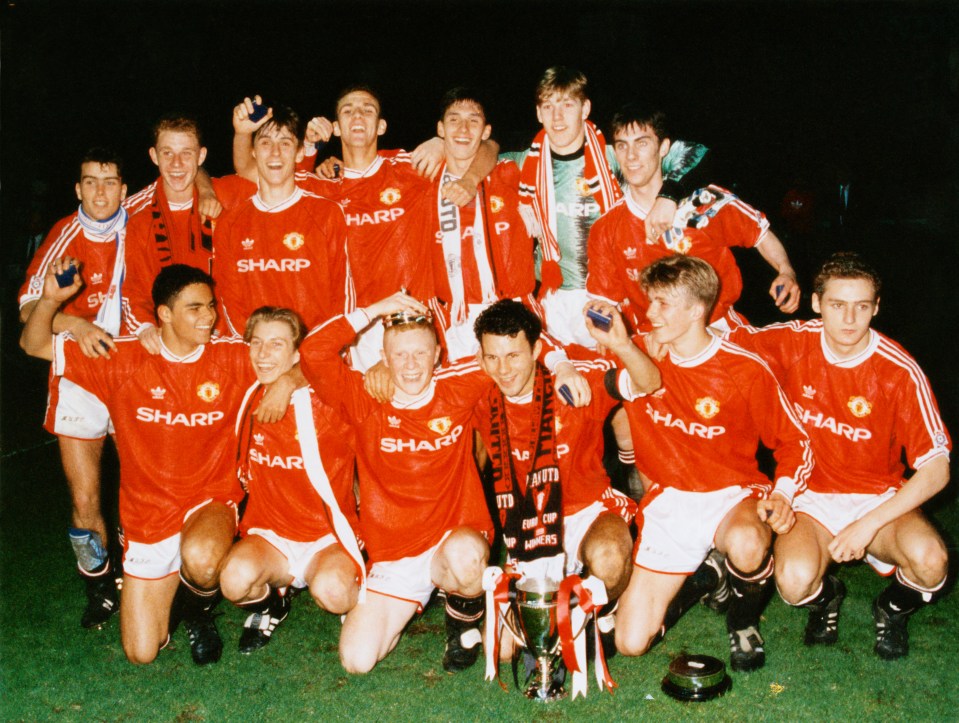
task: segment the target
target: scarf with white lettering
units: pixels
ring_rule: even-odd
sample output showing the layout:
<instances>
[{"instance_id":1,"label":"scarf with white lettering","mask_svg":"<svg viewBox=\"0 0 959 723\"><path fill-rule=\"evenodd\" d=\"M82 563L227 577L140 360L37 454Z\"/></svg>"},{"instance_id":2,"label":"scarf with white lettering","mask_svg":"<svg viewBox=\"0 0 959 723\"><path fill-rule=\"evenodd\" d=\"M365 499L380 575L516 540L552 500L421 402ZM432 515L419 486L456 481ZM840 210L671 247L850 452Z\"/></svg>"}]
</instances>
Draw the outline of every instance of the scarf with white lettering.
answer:
<instances>
[{"instance_id":1,"label":"scarf with white lettering","mask_svg":"<svg viewBox=\"0 0 959 723\"><path fill-rule=\"evenodd\" d=\"M539 238L543 261L541 267L541 293L558 290L564 281L559 264L561 253L557 238L556 206L549 141L544 128L535 137L523 165L520 181L520 210L532 234ZM623 195L619 185L607 162L605 152L606 144L601 132L591 121L585 121L584 167L584 180L589 193L598 203L603 214Z\"/></svg>"},{"instance_id":2,"label":"scarf with white lettering","mask_svg":"<svg viewBox=\"0 0 959 723\"><path fill-rule=\"evenodd\" d=\"M125 239L128 216L127 211L122 206L110 218L100 221L92 218L85 213L81 205L78 210L78 221L88 238L105 241L112 239L116 247L114 265L106 297L100 306L94 323L113 336L117 336L120 331L123 298L122 293L122 285L125 274Z\"/></svg>"},{"instance_id":3,"label":"scarf with white lettering","mask_svg":"<svg viewBox=\"0 0 959 723\"><path fill-rule=\"evenodd\" d=\"M505 397L500 390L493 390L490 395L491 428L489 453L492 465L492 478L498 511L508 553L512 559L523 562L563 554L563 521L560 476L555 453L554 392L552 380L544 367L538 363L535 372L533 398L529 408L529 420L531 425L530 470L522 490L517 482L508 428Z\"/></svg>"},{"instance_id":4,"label":"scarf with white lettering","mask_svg":"<svg viewBox=\"0 0 959 723\"><path fill-rule=\"evenodd\" d=\"M445 267L452 296L451 320L454 325L464 324L467 318L467 308L462 263L462 233L460 212L456 204L443 197L442 190L444 185L457 179L444 168L437 194L437 208ZM474 202L475 206L472 240L472 249L479 275L484 303L495 301L496 297L495 283L484 225L485 205L485 194L481 184Z\"/></svg>"},{"instance_id":5,"label":"scarf with white lettering","mask_svg":"<svg viewBox=\"0 0 959 723\"><path fill-rule=\"evenodd\" d=\"M152 220L152 231L161 267L166 267L175 262L172 255L170 231L173 227L171 210L161 181L157 183L150 209ZM198 245L211 254L213 249L212 232L212 225L209 219L201 225L198 209L198 193L194 184L193 195L193 201L190 208L189 227L191 252L196 251ZM210 272L209 267L202 270ZM185 262L182 258L179 262Z\"/></svg>"},{"instance_id":6,"label":"scarf with white lettering","mask_svg":"<svg viewBox=\"0 0 959 723\"><path fill-rule=\"evenodd\" d=\"M296 421L297 433L304 469L311 484L325 505L337 539L356 564L360 585L360 602L365 601L366 583L366 567L354 532L348 520L340 508L323 465L319 447L309 387L301 387L293 392L291 400ZM247 391L237 418L235 429L238 439L237 474L243 488L247 491L252 475L249 460L249 456L255 423L253 417L254 403L266 390L257 381Z\"/></svg>"}]
</instances>

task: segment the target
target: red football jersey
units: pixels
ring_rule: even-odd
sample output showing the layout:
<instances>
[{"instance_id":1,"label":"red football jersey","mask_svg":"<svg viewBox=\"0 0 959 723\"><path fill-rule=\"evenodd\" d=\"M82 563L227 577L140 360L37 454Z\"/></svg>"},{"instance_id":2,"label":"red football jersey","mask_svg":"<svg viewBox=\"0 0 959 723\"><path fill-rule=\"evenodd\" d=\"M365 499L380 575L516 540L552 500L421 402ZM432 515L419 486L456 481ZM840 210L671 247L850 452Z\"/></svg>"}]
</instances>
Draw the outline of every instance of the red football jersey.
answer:
<instances>
[{"instance_id":1,"label":"red football jersey","mask_svg":"<svg viewBox=\"0 0 959 723\"><path fill-rule=\"evenodd\" d=\"M180 531L185 513L205 500L238 501L243 495L235 473L236 439L233 425L245 390L253 380L248 348L239 338L217 341L202 345L184 359L173 356L165 347L158 356L147 353L136 339L129 337L116 339L118 350L109 361L87 358L68 334L55 337L53 373L62 375L96 395L107 406L115 427L121 474L120 497L120 518L126 539L148 544L158 542Z\"/></svg>"},{"instance_id":2,"label":"red football jersey","mask_svg":"<svg viewBox=\"0 0 959 723\"><path fill-rule=\"evenodd\" d=\"M244 533L252 528L270 529L286 539L303 542L314 541L334 531L323 502L307 475L301 450L294 408L291 403L282 421L271 424L261 424L249 413L244 423L239 425L241 435L249 435L249 439L240 439L241 449L248 449L247 464L249 496L241 524ZM312 407L321 459L332 490L344 515L354 529L358 529L353 483L355 462L353 429L337 413L321 402L311 390ZM255 397L246 408L250 413L255 406Z\"/></svg>"},{"instance_id":3,"label":"red football jersey","mask_svg":"<svg viewBox=\"0 0 959 723\"><path fill-rule=\"evenodd\" d=\"M242 333L247 319L256 308L265 305L286 307L297 311L310 329L344 310L348 302L346 262L346 229L341 208L336 203L297 188L290 199L272 208L265 207L257 195L222 215L215 228L215 276L222 314L237 333Z\"/></svg>"},{"instance_id":4,"label":"red football jersey","mask_svg":"<svg viewBox=\"0 0 959 723\"><path fill-rule=\"evenodd\" d=\"M809 439L786 397L769 368L759 357L729 342L714 338L705 350L692 359L678 360L669 355L658 364L662 377L662 387L655 392L625 403L635 450L637 467L656 483L681 490L703 492L734 486L751 487L764 495L772 490L771 481L758 470L756 454L760 442L773 451L777 462L777 481L785 477L792 480L792 485L782 482L777 488L790 497L804 488L813 465Z\"/></svg>"},{"instance_id":5,"label":"red football jersey","mask_svg":"<svg viewBox=\"0 0 959 723\"><path fill-rule=\"evenodd\" d=\"M904 484L901 456L904 450L913 469L940 455L950 456L951 442L927 379L916 362L901 346L872 329L868 348L850 359L840 359L826 346L821 320L770 325L766 328L744 327L735 330L731 339L769 360L810 437L817 462L809 480L809 489L824 493L858 493L879 494Z\"/></svg>"},{"instance_id":6,"label":"red football jersey","mask_svg":"<svg viewBox=\"0 0 959 723\"><path fill-rule=\"evenodd\" d=\"M212 268L213 250L202 245L192 234L196 212L191 203L189 207L181 209L172 208L167 216L171 224L166 228L167 238L158 241L151 194L140 210L131 216L127 227L124 294L125 299L124 318L129 328L137 334L144 324L156 324L151 291L154 280L164 266L180 263L193 266L210 273ZM222 205L227 209L256 192L255 184L235 176L211 179L214 190Z\"/></svg>"},{"instance_id":7,"label":"red football jersey","mask_svg":"<svg viewBox=\"0 0 959 723\"><path fill-rule=\"evenodd\" d=\"M357 429L357 461L360 486L360 529L372 562L389 561L417 555L438 543L446 530L465 525L490 536L491 524L473 454L473 408L492 383L475 363L459 365L437 372L420 402L402 408L374 401L364 390L362 375L347 368L337 353L354 339L355 331L344 317L335 318L309 336L300 348L302 368L320 398L341 412Z\"/></svg>"},{"instance_id":8,"label":"red football jersey","mask_svg":"<svg viewBox=\"0 0 959 723\"><path fill-rule=\"evenodd\" d=\"M483 227L487 237L491 265L496 284L497 298L521 298L533 293L535 284L533 242L519 213L519 170L512 161L504 160L499 162L481 187L486 199ZM472 202L459 209L461 234L461 255L465 302L470 305L484 302L477 263L473 248L473 229L479 193ZM448 304L453 303L443 251L441 225L438 212L439 176L431 190L433 197L431 205L434 240L432 258L437 297Z\"/></svg>"},{"instance_id":9,"label":"red football jersey","mask_svg":"<svg viewBox=\"0 0 959 723\"><path fill-rule=\"evenodd\" d=\"M584 407L571 407L562 403L558 394L555 395L554 414L554 448L561 479L563 515L570 516L599 500L611 486L603 464L603 424L610 411L618 402L608 394L604 383L607 372L614 367L608 360L598 359L594 362L573 361L574 366L588 381L592 391L592 402ZM520 492L525 494L527 476L531 469L530 455L532 446L532 415L534 411L531 393L521 400L506 399L506 417L516 479ZM489 449L491 418L489 395L485 395L476 409L477 425ZM500 394L496 388L489 394Z\"/></svg>"},{"instance_id":10,"label":"red football jersey","mask_svg":"<svg viewBox=\"0 0 959 723\"><path fill-rule=\"evenodd\" d=\"M711 185L682 200L674 218L673 227L652 244L646 242L645 214L628 194L593 225L589 235L587 291L613 303L630 302L625 309L636 330L649 330L646 314L649 303L639 284L641 271L657 259L676 253L691 255L707 261L719 275L721 286L720 293L710 321L714 322L725 315L742 294L742 277L730 248L755 246L770 227L766 217L725 189Z\"/></svg>"},{"instance_id":11,"label":"red football jersey","mask_svg":"<svg viewBox=\"0 0 959 723\"><path fill-rule=\"evenodd\" d=\"M411 296L425 301L434 296L431 255L434 230L431 204L435 206L435 197L431 192L432 184L414 171L406 154L398 154L395 158L387 159L380 157L360 177L346 177L331 181L314 181L316 191L340 203L348 226L348 256L356 307L367 306L405 288Z\"/></svg>"},{"instance_id":12,"label":"red football jersey","mask_svg":"<svg viewBox=\"0 0 959 723\"><path fill-rule=\"evenodd\" d=\"M20 308L30 301L37 301L41 297L45 273L51 262L65 255L76 257L81 264L84 287L61 308L62 313L79 317L92 322L97 316L99 309L107 295L113 276L117 247L115 234L105 237L88 237L82 228L76 212L58 221L50 231L35 254L28 268L25 280L20 290L19 301ZM121 291L126 296L125 284Z\"/></svg>"}]
</instances>

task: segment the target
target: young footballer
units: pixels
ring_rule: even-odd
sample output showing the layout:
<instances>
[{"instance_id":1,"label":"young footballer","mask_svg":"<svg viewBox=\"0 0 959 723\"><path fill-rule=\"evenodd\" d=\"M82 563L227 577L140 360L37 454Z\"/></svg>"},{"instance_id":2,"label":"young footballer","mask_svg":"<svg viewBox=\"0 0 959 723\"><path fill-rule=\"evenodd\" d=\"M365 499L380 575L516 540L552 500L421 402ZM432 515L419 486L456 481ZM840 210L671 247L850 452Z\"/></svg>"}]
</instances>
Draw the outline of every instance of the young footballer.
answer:
<instances>
[{"instance_id":1,"label":"young footballer","mask_svg":"<svg viewBox=\"0 0 959 723\"><path fill-rule=\"evenodd\" d=\"M225 597L250 612L238 645L241 653L251 653L269 643L276 627L289 615L290 603L289 587L308 588L317 606L337 615L348 613L358 599L360 577L365 577L365 566L354 531L358 525L353 484L354 472L353 431L334 410L320 402L310 388L297 389L283 418L274 424L261 424L252 413L265 391L299 362L299 347L307 331L301 319L292 310L274 307L260 307L248 318L245 336L257 382L248 390L236 424L240 449L240 478L249 493L240 528L244 538L233 547L225 561L220 580Z\"/></svg>"},{"instance_id":2,"label":"young footballer","mask_svg":"<svg viewBox=\"0 0 959 723\"><path fill-rule=\"evenodd\" d=\"M51 322L54 333L70 332L82 353L91 358L105 357L116 348L112 338L121 332L121 309L124 297L122 285L127 212L121 205L128 190L122 176L122 162L114 152L96 147L84 154L79 166L80 177L74 189L80 204L76 212L58 222L51 230L31 261L19 298L21 320L25 322L41 300L47 268L55 259L68 255L83 259L83 287L66 297ZM57 436L62 465L71 496L71 518L69 538L77 559L79 573L85 584L87 603L80 622L84 628L98 627L119 609L114 570L108 556L108 536L101 508L100 487L100 466L105 437L112 430L108 411L95 395L60 375L50 375L49 396L44 428Z\"/></svg>"},{"instance_id":3,"label":"young footballer","mask_svg":"<svg viewBox=\"0 0 959 723\"><path fill-rule=\"evenodd\" d=\"M581 407L557 404L560 394L552 374L537 361L542 349L540 319L517 300L505 299L496 302L480 314L475 324L481 366L498 387L484 397L476 410L476 419L492 463L492 489L488 497L496 500L510 563L518 573L561 580L567 575L586 571L602 580L613 603L625 589L630 577L632 540L628 526L637 508L629 498L613 490L602 464L603 443L602 424L621 394L615 391L616 371L608 360L574 362L592 388L592 403ZM634 393L651 393L660 385L659 371L651 360L632 344L617 313L610 333L596 332L606 346L617 351L630 374L623 380ZM511 637L505 637L501 656L511 657Z\"/></svg>"},{"instance_id":4,"label":"young footballer","mask_svg":"<svg viewBox=\"0 0 959 723\"><path fill-rule=\"evenodd\" d=\"M649 317L653 328L645 343L660 356L661 387L652 394L634 395L625 404L637 454L637 465L652 483L642 500L632 576L617 613L616 638L617 648L626 655L643 655L689 605L720 583L715 570L700 569L712 546L724 554L733 593L726 616L733 670L745 671L761 667L765 661L764 642L758 626L773 572L770 547L772 532L786 533L795 522L791 506L794 495L804 488L813 463L808 438L770 369L755 355L712 335L706 327L719 290L719 278L707 262L695 257L678 255L659 259L644 270L640 280L650 300ZM774 484L759 471L755 455L760 441L775 454L777 465ZM702 577L711 577L704 591Z\"/></svg>"},{"instance_id":5,"label":"young footballer","mask_svg":"<svg viewBox=\"0 0 959 723\"><path fill-rule=\"evenodd\" d=\"M200 269L176 264L163 269L152 286L161 343L161 353L153 356L133 337L114 340L107 358L90 359L68 333L51 336L58 307L83 287L79 273L68 287L60 287L55 277L78 260L67 257L54 260L47 269L41 298L33 308L21 335L21 346L31 355L53 361L53 372L83 386L103 401L114 423L121 468L120 512L124 549L123 593L120 605L121 641L128 660L140 664L151 663L181 621L187 627L193 660L201 665L218 661L223 647L211 613L219 598L218 577L224 558L232 544L236 523L236 504L243 495L235 474L235 438L231 429L245 389L253 378L247 350L241 339L210 341L216 314L212 279ZM275 419L279 411L262 401L258 410L261 419Z\"/></svg>"},{"instance_id":6,"label":"young footballer","mask_svg":"<svg viewBox=\"0 0 959 723\"><path fill-rule=\"evenodd\" d=\"M815 278L812 305L820 320L735 329L732 339L768 359L809 433L817 460L806 491L793 501L798 520L791 531L778 537L775 544L777 586L785 602L809 609L804 641L808 645L836 643L839 613L846 591L843 582L829 571L836 564L865 559L879 574L890 577L890 583L874 601L875 652L886 661L902 657L909 652L907 623L912 613L941 596L948 571L947 549L940 535L923 514L920 506L942 490L949 480L950 440L928 381L915 360L901 346L870 327L879 309L880 277L855 253L838 253L825 262ZM903 455L914 473L906 479Z\"/></svg>"},{"instance_id":7,"label":"young footballer","mask_svg":"<svg viewBox=\"0 0 959 723\"><path fill-rule=\"evenodd\" d=\"M742 323L732 306L742 291L742 278L731 249L735 247L755 247L777 274L769 288L770 295L784 312L791 313L798 308L800 292L795 275L783 245L771 230L764 215L740 200L730 192L715 185L708 185L679 200L679 206L667 231L652 243L646 242L648 217L664 185L663 162L672 146L665 113L648 111L635 106L625 106L612 118L613 150L626 183L624 198L598 220L589 232L587 291L593 296L621 305L637 330L649 330L646 312L649 303L638 283L641 271L656 259L678 252L705 259L720 276L720 294L709 321L724 330Z\"/></svg>"},{"instance_id":8,"label":"young footballer","mask_svg":"<svg viewBox=\"0 0 959 723\"><path fill-rule=\"evenodd\" d=\"M297 186L294 167L302 154L302 125L298 116L289 108L277 107L269 118L259 124L253 136L253 158L256 164L258 183L256 195L234 207L219 219L215 234L215 275L224 313L231 330L242 331L252 310L265 304L294 309L311 328L344 311L352 294L347 275L347 230L342 209L336 203Z\"/></svg>"},{"instance_id":9,"label":"young footballer","mask_svg":"<svg viewBox=\"0 0 959 723\"><path fill-rule=\"evenodd\" d=\"M357 429L360 530L370 557L367 598L347 613L340 640L340 658L347 672L367 673L396 646L408 621L427 604L436 587L447 592L447 646L442 665L448 671L462 670L475 662L479 648L479 622L483 612L482 575L488 556L491 525L473 455L473 408L490 384L473 362L434 372L440 353L436 332L426 306L406 294L397 293L378 302L332 320L309 335L300 350L303 370L319 397L342 413ZM396 389L389 403L375 402L365 391L361 374L347 368L338 353L353 342L356 333L383 318L384 331L382 357ZM466 629L474 631L461 645Z\"/></svg>"}]
</instances>

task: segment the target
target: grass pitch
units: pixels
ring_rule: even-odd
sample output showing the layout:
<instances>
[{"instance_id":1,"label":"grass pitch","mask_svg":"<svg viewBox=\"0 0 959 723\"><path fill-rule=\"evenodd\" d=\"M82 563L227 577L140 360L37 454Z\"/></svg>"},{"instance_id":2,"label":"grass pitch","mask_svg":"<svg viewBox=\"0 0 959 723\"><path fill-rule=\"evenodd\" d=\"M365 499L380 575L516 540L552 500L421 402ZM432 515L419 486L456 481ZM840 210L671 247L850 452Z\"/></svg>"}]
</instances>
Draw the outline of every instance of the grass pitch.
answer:
<instances>
[{"instance_id":1,"label":"grass pitch","mask_svg":"<svg viewBox=\"0 0 959 723\"><path fill-rule=\"evenodd\" d=\"M268 647L250 656L241 656L236 649L244 614L224 602L218 623L227 647L220 663L200 669L191 662L185 631L178 631L171 646L151 666L135 667L123 658L116 617L100 631L81 630L78 623L84 600L65 533L68 510L55 444L44 444L4 459L2 491L0 657L3 720L119 721L346 720L374 721L690 719L765 720L954 720L959 706L955 668L959 625L959 597L955 593L916 614L910 624L912 652L907 659L885 664L872 653L873 633L870 603L885 583L866 566L847 566L839 573L850 591L842 610L839 644L830 648L806 648L801 644L805 615L774 598L766 612L763 627L769 659L762 671L733 675L733 688L725 697L706 703L680 703L669 698L658 688L671 658L682 652L704 653L729 660L723 619L703 607L692 610L655 650L640 659L614 658L609 667L619 686L614 695L598 693L592 679L589 697L544 705L527 700L513 687L509 665L500 667L508 692L483 680L482 664L455 676L442 671L443 619L441 607L434 605L412 622L397 649L368 676L350 676L341 669L337 658L338 619L317 609L306 594L296 597L291 614ZM952 500L933 513L950 537L959 529L959 506Z\"/></svg>"}]
</instances>

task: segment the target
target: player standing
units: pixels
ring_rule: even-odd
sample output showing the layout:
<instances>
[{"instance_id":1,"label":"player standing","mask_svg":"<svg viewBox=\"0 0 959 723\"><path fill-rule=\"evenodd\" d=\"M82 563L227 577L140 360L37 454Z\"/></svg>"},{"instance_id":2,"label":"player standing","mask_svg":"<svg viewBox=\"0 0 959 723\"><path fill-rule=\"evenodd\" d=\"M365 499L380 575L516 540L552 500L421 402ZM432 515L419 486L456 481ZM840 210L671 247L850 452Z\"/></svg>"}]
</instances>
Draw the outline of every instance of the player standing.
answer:
<instances>
[{"instance_id":1,"label":"player standing","mask_svg":"<svg viewBox=\"0 0 959 723\"><path fill-rule=\"evenodd\" d=\"M231 209L219 219L215 234L218 292L230 329L243 330L251 311L264 304L294 309L311 328L344 311L350 298L347 274L347 248L346 227L342 210L336 203L302 189L295 181L295 165L302 155L303 134L299 117L290 108L276 108L270 117L259 125L253 137L253 155L258 173L257 194Z\"/></svg>"},{"instance_id":2,"label":"player standing","mask_svg":"<svg viewBox=\"0 0 959 723\"><path fill-rule=\"evenodd\" d=\"M432 253L437 303L432 304L435 319L439 321L448 361L456 361L473 357L479 349L473 326L481 311L499 298L517 298L534 307L533 243L519 213L519 170L512 161L501 160L489 175L478 184L475 199L460 207L443 195L442 189L467 174L481 147L492 131L482 103L471 89L457 86L444 95L436 131L444 144L445 160L433 188L435 198L433 224L436 230Z\"/></svg>"},{"instance_id":3,"label":"player standing","mask_svg":"<svg viewBox=\"0 0 959 723\"><path fill-rule=\"evenodd\" d=\"M21 320L25 322L41 298L46 270L55 259L68 255L83 259L84 292L69 296L51 321L55 333L70 332L84 354L91 358L105 357L116 348L111 338L121 331L122 281L127 212L121 205L127 190L122 177L122 161L114 152L94 147L83 156L79 165L80 177L74 189L80 204L76 212L56 223L31 261L19 298ZM118 597L108 552L108 535L100 504L100 466L105 437L112 430L108 411L96 396L63 377L52 373L44 428L57 436L62 465L71 496L71 526L68 534L86 590L87 604L80 622L85 629L101 625L117 610Z\"/></svg>"},{"instance_id":4,"label":"player standing","mask_svg":"<svg viewBox=\"0 0 959 723\"><path fill-rule=\"evenodd\" d=\"M770 295L783 312L792 313L799 307L800 291L795 275L783 245L771 230L765 216L726 190L714 185L706 186L679 200L679 206L668 230L652 242L642 240L648 238L647 219L664 185L663 163L672 145L664 112L647 112L635 106L625 106L612 118L613 150L626 183L625 197L594 224L589 234L587 291L593 296L621 305L637 330L649 330L646 312L649 303L638 282L643 269L657 259L677 252L705 259L720 276L720 294L709 321L724 330L742 323L732 307L742 291L742 278L731 249L736 246L755 247L778 274L769 287Z\"/></svg>"},{"instance_id":5,"label":"player standing","mask_svg":"<svg viewBox=\"0 0 959 723\"><path fill-rule=\"evenodd\" d=\"M155 322L151 291L153 282L162 267L175 263L183 263L211 272L213 251L211 218L219 215L220 207L217 194L226 198L227 184L219 179L210 179L202 169L207 153L198 123L192 118L178 114L167 114L153 126L153 143L148 152L160 175L159 179L133 196L137 209L132 210L128 229L125 322L151 353L159 353L158 331Z\"/></svg>"},{"instance_id":6,"label":"player standing","mask_svg":"<svg viewBox=\"0 0 959 723\"><path fill-rule=\"evenodd\" d=\"M941 596L948 570L947 546L919 508L948 484L951 443L928 382L915 360L898 344L869 327L879 308L880 279L876 272L854 253L839 253L827 260L815 277L812 306L822 319L801 323L776 324L762 329L743 327L734 331L733 339L769 359L809 433L817 460L806 491L793 501L798 521L790 532L776 538L776 583L785 602L810 610L804 638L807 645L836 643L838 636L838 615L846 591L843 582L828 572L833 564L865 559L879 574L893 578L872 604L876 630L875 653L888 661L908 655L908 619L915 611ZM904 479L903 452L915 473Z\"/></svg>"},{"instance_id":7,"label":"player standing","mask_svg":"<svg viewBox=\"0 0 959 723\"><path fill-rule=\"evenodd\" d=\"M641 280L650 301L649 316L653 329L646 343L666 353L659 364L663 384L654 394L636 397L625 403L637 453L637 464L652 483L641 503L633 573L616 617L616 641L619 651L632 656L645 653L688 606L720 582L715 570L703 569L704 560L713 545L725 556L733 594L726 616L733 670L753 670L765 664L765 651L758 624L774 569L769 552L772 532L785 533L795 521L790 505L796 492L803 489L813 463L808 438L769 369L758 357L709 333L707 324L720 284L715 271L702 259L679 255L662 258L644 269ZM760 441L775 453L777 464L775 485L759 471L755 456ZM702 575L711 575L710 585L702 590Z\"/></svg>"}]
</instances>

